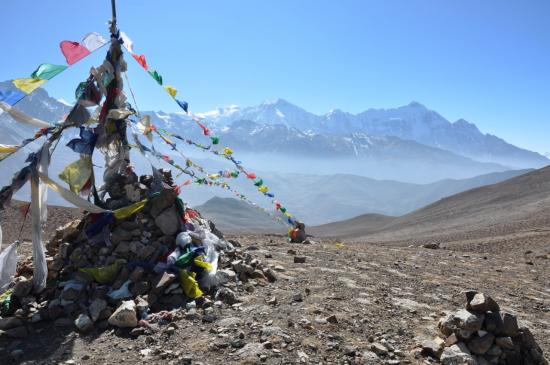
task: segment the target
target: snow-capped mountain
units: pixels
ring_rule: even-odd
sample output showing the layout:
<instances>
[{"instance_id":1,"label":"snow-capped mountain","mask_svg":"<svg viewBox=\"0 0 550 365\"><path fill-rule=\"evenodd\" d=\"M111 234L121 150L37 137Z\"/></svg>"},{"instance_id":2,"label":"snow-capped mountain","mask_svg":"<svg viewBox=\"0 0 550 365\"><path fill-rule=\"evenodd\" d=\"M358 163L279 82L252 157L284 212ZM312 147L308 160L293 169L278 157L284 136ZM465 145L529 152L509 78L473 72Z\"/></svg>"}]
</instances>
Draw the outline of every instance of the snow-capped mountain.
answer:
<instances>
[{"instance_id":1,"label":"snow-capped mountain","mask_svg":"<svg viewBox=\"0 0 550 365\"><path fill-rule=\"evenodd\" d=\"M282 99L270 100L257 106L241 108L234 106L201 114L206 118L218 125L230 125L236 121L247 120L263 124L280 124L306 132L324 134L349 135L353 133L362 133L371 136L392 136L447 150L463 156L485 162L492 162L514 167L540 167L550 163L549 159L537 153L516 147L497 137L489 134L484 134L473 124L461 119L452 123L437 113L416 102L401 107L389 109L371 109L355 115L336 109L324 115L316 115L305 110Z\"/></svg>"}]
</instances>

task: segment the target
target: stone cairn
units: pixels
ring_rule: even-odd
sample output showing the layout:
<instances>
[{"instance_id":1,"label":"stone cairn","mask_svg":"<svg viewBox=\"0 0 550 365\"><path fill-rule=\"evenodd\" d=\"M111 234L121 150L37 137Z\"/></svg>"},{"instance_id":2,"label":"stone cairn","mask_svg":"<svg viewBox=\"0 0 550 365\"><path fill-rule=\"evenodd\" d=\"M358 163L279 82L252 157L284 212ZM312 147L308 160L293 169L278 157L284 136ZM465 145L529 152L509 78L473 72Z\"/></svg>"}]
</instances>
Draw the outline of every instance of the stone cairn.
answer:
<instances>
[{"instance_id":1,"label":"stone cairn","mask_svg":"<svg viewBox=\"0 0 550 365\"><path fill-rule=\"evenodd\" d=\"M433 340L425 341L422 345L422 354L438 360L445 365L452 365L473 364L477 365L494 364L517 365L539 365L548 364L541 349L538 345L529 329L525 327L519 327L516 315L500 311L500 307L490 296L473 291L466 291L466 308L460 310L441 319L439 323L439 329L444 338L438 337Z\"/></svg>"},{"instance_id":2,"label":"stone cairn","mask_svg":"<svg viewBox=\"0 0 550 365\"><path fill-rule=\"evenodd\" d=\"M104 215L88 214L59 228L47 244L49 273L47 288L40 293L34 292L32 282L32 263L30 259L19 265L17 276L11 288L11 296L8 308L4 305L0 319L0 334L13 338L23 338L33 332L33 324L51 319L56 326L73 326L81 332L100 331L112 326L136 336L151 330L160 323L165 324L176 318L186 318L192 320L215 321L216 309L224 306L239 305L238 292L243 288L249 292L256 285L264 285L277 279L273 270L263 265L261 261L242 251L237 241L226 241L213 223L204 219L194 210L180 206L170 172L161 170L162 187L153 189L161 193L149 200L142 210L124 219L112 219L91 236L92 227L102 227L98 220L110 218ZM151 195L156 179L146 174L140 177L130 173L107 182L105 188L110 196L105 202L107 208L113 210L139 201ZM184 231L194 248L205 246L204 258L209 269L185 268L193 275L184 275L188 285L191 276L191 286L184 284L180 269L170 264L170 256L177 260L177 238ZM180 218L183 209L187 223L182 226Z\"/></svg>"}]
</instances>

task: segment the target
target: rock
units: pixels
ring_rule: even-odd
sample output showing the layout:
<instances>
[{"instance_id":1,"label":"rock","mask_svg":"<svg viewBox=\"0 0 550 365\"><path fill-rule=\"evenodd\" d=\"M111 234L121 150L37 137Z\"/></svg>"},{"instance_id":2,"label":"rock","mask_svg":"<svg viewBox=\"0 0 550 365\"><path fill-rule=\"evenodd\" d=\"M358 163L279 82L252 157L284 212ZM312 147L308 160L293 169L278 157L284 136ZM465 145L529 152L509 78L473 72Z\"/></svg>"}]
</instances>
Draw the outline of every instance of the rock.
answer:
<instances>
[{"instance_id":1,"label":"rock","mask_svg":"<svg viewBox=\"0 0 550 365\"><path fill-rule=\"evenodd\" d=\"M88 315L84 314L80 314L76 319L74 322L75 325L80 332L87 332L91 331L94 327L94 323L93 322Z\"/></svg>"},{"instance_id":2,"label":"rock","mask_svg":"<svg viewBox=\"0 0 550 365\"><path fill-rule=\"evenodd\" d=\"M306 261L306 257L304 256L294 256L294 263L305 263Z\"/></svg>"},{"instance_id":3,"label":"rock","mask_svg":"<svg viewBox=\"0 0 550 365\"><path fill-rule=\"evenodd\" d=\"M370 350L379 356L383 356L388 354L388 348L381 344L382 343L374 342L376 343L371 344Z\"/></svg>"},{"instance_id":4,"label":"rock","mask_svg":"<svg viewBox=\"0 0 550 365\"><path fill-rule=\"evenodd\" d=\"M59 318L54 322L54 326L57 327L69 327L73 325L73 321L70 320L72 319L65 317L61 317L63 318Z\"/></svg>"},{"instance_id":5,"label":"rock","mask_svg":"<svg viewBox=\"0 0 550 365\"><path fill-rule=\"evenodd\" d=\"M439 329L445 336L449 336L453 333L457 334L458 337L465 338L469 338L474 333L481 329L484 319L484 315L471 312L465 309L461 309L455 313L448 316L439 323Z\"/></svg>"},{"instance_id":6,"label":"rock","mask_svg":"<svg viewBox=\"0 0 550 365\"><path fill-rule=\"evenodd\" d=\"M152 292L158 295L162 294L172 283L176 281L177 278L176 275L168 272L163 272L158 276L156 281L154 285L153 286Z\"/></svg>"},{"instance_id":7,"label":"rock","mask_svg":"<svg viewBox=\"0 0 550 365\"><path fill-rule=\"evenodd\" d=\"M444 365L475 365L476 363L475 359L471 355L467 347L462 341L450 347L445 348L440 358L441 363Z\"/></svg>"},{"instance_id":8,"label":"rock","mask_svg":"<svg viewBox=\"0 0 550 365\"><path fill-rule=\"evenodd\" d=\"M19 318L15 317L6 317L4 318L0 318L0 330L5 330L21 326L23 325L23 323Z\"/></svg>"},{"instance_id":9,"label":"rock","mask_svg":"<svg viewBox=\"0 0 550 365\"><path fill-rule=\"evenodd\" d=\"M106 301L102 299L97 298L92 301L92 302L88 308L88 311L90 315L92 321L95 322L99 319L102 311L107 307L107 303Z\"/></svg>"},{"instance_id":10,"label":"rock","mask_svg":"<svg viewBox=\"0 0 550 365\"><path fill-rule=\"evenodd\" d=\"M517 320L516 316L513 315L509 313L503 313L501 314L502 318L502 327L498 334L500 335L514 337L518 335L519 333L519 329Z\"/></svg>"},{"instance_id":11,"label":"rock","mask_svg":"<svg viewBox=\"0 0 550 365\"><path fill-rule=\"evenodd\" d=\"M138 328L134 328L130 331L130 335L133 337L138 337L144 334L145 333L145 329L142 327L136 327Z\"/></svg>"},{"instance_id":12,"label":"rock","mask_svg":"<svg viewBox=\"0 0 550 365\"><path fill-rule=\"evenodd\" d=\"M116 245L123 241L128 241L132 239L132 234L131 230L127 230L121 227L117 227L112 231L111 236L111 242Z\"/></svg>"},{"instance_id":13,"label":"rock","mask_svg":"<svg viewBox=\"0 0 550 365\"><path fill-rule=\"evenodd\" d=\"M499 311L500 309L499 305L489 296L482 293L476 293L472 299L467 305L467 309L477 312L481 312L483 313L488 311L495 312Z\"/></svg>"},{"instance_id":14,"label":"rock","mask_svg":"<svg viewBox=\"0 0 550 365\"><path fill-rule=\"evenodd\" d=\"M457 337L456 334L453 333L445 339L445 347L449 347L459 342Z\"/></svg>"},{"instance_id":15,"label":"rock","mask_svg":"<svg viewBox=\"0 0 550 365\"><path fill-rule=\"evenodd\" d=\"M295 302L302 302L303 300L303 295L300 293L295 293L292 298L292 301Z\"/></svg>"},{"instance_id":16,"label":"rock","mask_svg":"<svg viewBox=\"0 0 550 365\"><path fill-rule=\"evenodd\" d=\"M150 215L155 218L168 208L174 205L175 200L177 197L177 192L173 189L163 189L159 195L153 199L150 203Z\"/></svg>"},{"instance_id":17,"label":"rock","mask_svg":"<svg viewBox=\"0 0 550 365\"><path fill-rule=\"evenodd\" d=\"M471 352L478 355L482 355L486 353L490 349L492 345L494 340L494 335L488 333L481 337L477 335L468 342L468 347Z\"/></svg>"},{"instance_id":18,"label":"rock","mask_svg":"<svg viewBox=\"0 0 550 365\"><path fill-rule=\"evenodd\" d=\"M237 277L235 271L228 269L222 269L217 272L216 276L217 282L218 280L218 285L222 285L229 282L235 282Z\"/></svg>"},{"instance_id":19,"label":"rock","mask_svg":"<svg viewBox=\"0 0 550 365\"><path fill-rule=\"evenodd\" d=\"M16 361L20 360L23 356L24 355L24 351L20 349L16 349L10 352L10 357L15 361Z\"/></svg>"},{"instance_id":20,"label":"rock","mask_svg":"<svg viewBox=\"0 0 550 365\"><path fill-rule=\"evenodd\" d=\"M434 242L430 243L428 243L421 245L422 248L431 249L439 249L440 247L440 243Z\"/></svg>"},{"instance_id":21,"label":"rock","mask_svg":"<svg viewBox=\"0 0 550 365\"><path fill-rule=\"evenodd\" d=\"M337 324L338 322L337 316L335 315L331 315L326 318L325 317L326 322L334 324Z\"/></svg>"},{"instance_id":22,"label":"rock","mask_svg":"<svg viewBox=\"0 0 550 365\"><path fill-rule=\"evenodd\" d=\"M272 269L268 268L265 268L264 267L263 272L265 276L269 282L274 282L277 280L277 276L276 276L274 271Z\"/></svg>"},{"instance_id":23,"label":"rock","mask_svg":"<svg viewBox=\"0 0 550 365\"><path fill-rule=\"evenodd\" d=\"M28 280L24 277L20 277L20 281L17 282L14 287L13 290L12 294L14 297L21 298L28 296L31 292L33 287L32 281Z\"/></svg>"},{"instance_id":24,"label":"rock","mask_svg":"<svg viewBox=\"0 0 550 365\"><path fill-rule=\"evenodd\" d=\"M514 344L511 337L497 337L495 340L496 345L504 349L511 350L515 349L514 348Z\"/></svg>"},{"instance_id":25,"label":"rock","mask_svg":"<svg viewBox=\"0 0 550 365\"><path fill-rule=\"evenodd\" d=\"M239 302L235 293L235 292L228 288L224 287L223 287L217 290L214 298L217 300L221 301L229 305L232 305Z\"/></svg>"},{"instance_id":26,"label":"rock","mask_svg":"<svg viewBox=\"0 0 550 365\"><path fill-rule=\"evenodd\" d=\"M484 327L487 331L497 334L501 333L502 329L503 323L502 317L500 312L489 312L485 314Z\"/></svg>"},{"instance_id":27,"label":"rock","mask_svg":"<svg viewBox=\"0 0 550 365\"><path fill-rule=\"evenodd\" d=\"M180 224L179 215L176 208L173 206L171 206L158 215L155 219L155 223L160 229L164 235L174 235L180 231Z\"/></svg>"},{"instance_id":28,"label":"rock","mask_svg":"<svg viewBox=\"0 0 550 365\"><path fill-rule=\"evenodd\" d=\"M443 351L443 349L445 345L445 341L440 338L434 338L436 339L424 341L422 344L422 352L428 355L439 359Z\"/></svg>"},{"instance_id":29,"label":"rock","mask_svg":"<svg viewBox=\"0 0 550 365\"><path fill-rule=\"evenodd\" d=\"M109 324L118 327L137 327L137 321L136 306L133 301L123 301L122 303L109 318L108 321Z\"/></svg>"},{"instance_id":30,"label":"rock","mask_svg":"<svg viewBox=\"0 0 550 365\"><path fill-rule=\"evenodd\" d=\"M13 328L12 328L5 330L5 332L8 337L15 338L24 338L28 336L28 332L25 326L21 326Z\"/></svg>"}]
</instances>

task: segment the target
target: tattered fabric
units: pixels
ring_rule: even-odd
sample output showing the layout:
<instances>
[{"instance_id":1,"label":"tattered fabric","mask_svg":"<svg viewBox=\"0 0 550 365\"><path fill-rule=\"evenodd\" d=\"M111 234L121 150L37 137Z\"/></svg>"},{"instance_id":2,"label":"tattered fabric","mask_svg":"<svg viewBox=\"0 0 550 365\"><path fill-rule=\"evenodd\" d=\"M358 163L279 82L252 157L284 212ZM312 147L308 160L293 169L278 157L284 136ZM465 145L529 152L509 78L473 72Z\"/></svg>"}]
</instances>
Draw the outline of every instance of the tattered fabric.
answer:
<instances>
[{"instance_id":1,"label":"tattered fabric","mask_svg":"<svg viewBox=\"0 0 550 365\"><path fill-rule=\"evenodd\" d=\"M87 129L84 127L80 127L80 138L76 138L68 142L67 145L70 148L75 152L82 154L92 155L97 141L97 136L93 130Z\"/></svg>"},{"instance_id":2,"label":"tattered fabric","mask_svg":"<svg viewBox=\"0 0 550 365\"><path fill-rule=\"evenodd\" d=\"M0 294L6 291L16 273L17 261L17 248L20 242L16 241L9 246L3 251L0 254Z\"/></svg>"},{"instance_id":3,"label":"tattered fabric","mask_svg":"<svg viewBox=\"0 0 550 365\"><path fill-rule=\"evenodd\" d=\"M4 102L0 101L0 109L6 112L16 121L22 123L29 124L35 126L39 128L48 128L53 127L48 123L36 118L31 117L20 111L14 108L10 105Z\"/></svg>"},{"instance_id":4,"label":"tattered fabric","mask_svg":"<svg viewBox=\"0 0 550 365\"><path fill-rule=\"evenodd\" d=\"M45 175L39 174L41 180L52 190L58 193L63 199L77 207L92 213L109 213L110 211L102 208L82 198L49 178Z\"/></svg>"}]
</instances>

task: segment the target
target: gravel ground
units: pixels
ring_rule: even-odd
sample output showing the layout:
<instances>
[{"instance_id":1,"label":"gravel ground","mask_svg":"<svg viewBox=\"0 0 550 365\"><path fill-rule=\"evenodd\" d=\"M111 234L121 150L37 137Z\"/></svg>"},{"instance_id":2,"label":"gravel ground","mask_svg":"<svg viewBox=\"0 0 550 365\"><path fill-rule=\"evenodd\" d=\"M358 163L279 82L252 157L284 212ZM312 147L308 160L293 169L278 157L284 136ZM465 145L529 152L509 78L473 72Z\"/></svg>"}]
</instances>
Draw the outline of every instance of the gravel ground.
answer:
<instances>
[{"instance_id":1,"label":"gravel ground","mask_svg":"<svg viewBox=\"0 0 550 365\"><path fill-rule=\"evenodd\" d=\"M135 338L126 331L105 330L83 335L75 331L73 326L59 327L50 322L37 324L29 337L19 340L0 339L0 363L45 364L107 364L130 363L153 364L292 364L297 363L330 364L423 364L425 359L415 358L412 351L422 340L436 336L438 319L464 305L463 290L476 289L492 296L500 305L502 309L516 314L522 324L530 328L548 358L550 351L550 298L549 245L540 245L536 251L526 253L520 248L485 253L482 246L461 246L460 250L386 246L325 240L309 245L289 244L280 236L230 236L241 242L245 250L276 270L278 279L275 283L251 282L236 288L240 303L233 305L214 305L206 316L200 308L195 315L181 309L173 321L157 325ZM10 356L14 350L22 350L16 362Z\"/></svg>"}]
</instances>

